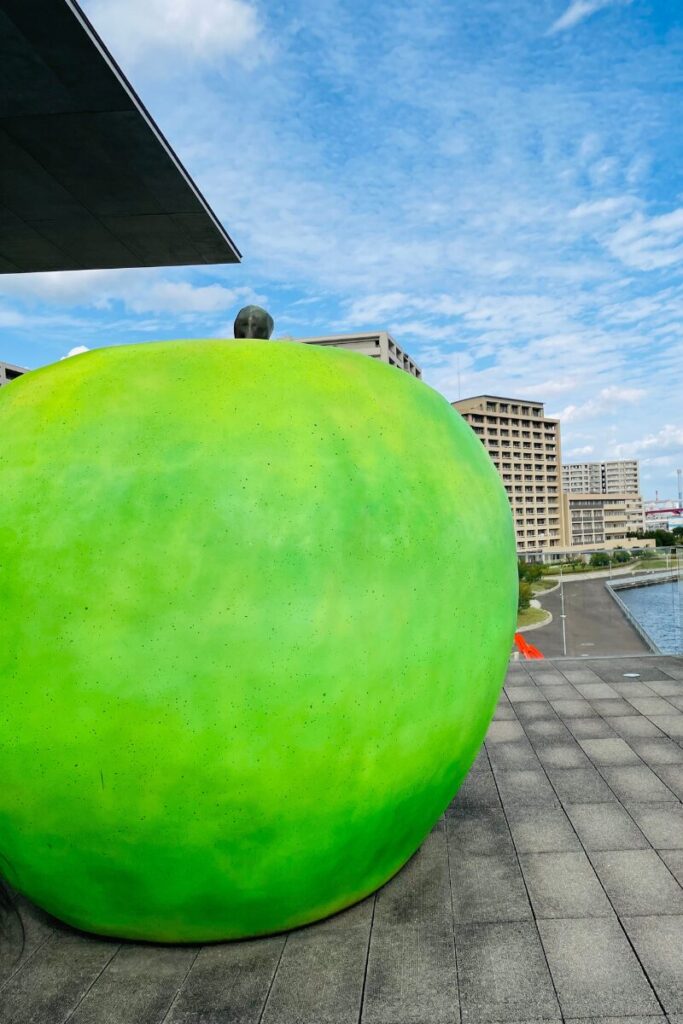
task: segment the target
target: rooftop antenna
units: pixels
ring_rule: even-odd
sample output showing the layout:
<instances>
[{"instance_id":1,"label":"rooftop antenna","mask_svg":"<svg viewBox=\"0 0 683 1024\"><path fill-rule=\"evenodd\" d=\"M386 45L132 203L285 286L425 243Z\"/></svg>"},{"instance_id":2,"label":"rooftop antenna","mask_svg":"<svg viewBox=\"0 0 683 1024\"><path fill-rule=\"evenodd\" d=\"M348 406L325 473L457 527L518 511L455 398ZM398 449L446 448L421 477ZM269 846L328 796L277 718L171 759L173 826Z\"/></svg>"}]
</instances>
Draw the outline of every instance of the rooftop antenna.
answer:
<instances>
[{"instance_id":1,"label":"rooftop antenna","mask_svg":"<svg viewBox=\"0 0 683 1024\"><path fill-rule=\"evenodd\" d=\"M683 508L683 471L680 467L677 471L678 489L678 507L680 513Z\"/></svg>"}]
</instances>

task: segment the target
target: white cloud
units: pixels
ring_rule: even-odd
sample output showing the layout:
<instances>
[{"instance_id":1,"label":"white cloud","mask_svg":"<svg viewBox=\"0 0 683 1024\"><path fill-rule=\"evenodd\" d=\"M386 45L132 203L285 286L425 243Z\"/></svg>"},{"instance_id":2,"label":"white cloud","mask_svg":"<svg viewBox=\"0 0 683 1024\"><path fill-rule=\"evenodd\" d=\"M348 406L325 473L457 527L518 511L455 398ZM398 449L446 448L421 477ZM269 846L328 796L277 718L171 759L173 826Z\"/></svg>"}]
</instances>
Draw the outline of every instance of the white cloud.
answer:
<instances>
[{"instance_id":1,"label":"white cloud","mask_svg":"<svg viewBox=\"0 0 683 1024\"><path fill-rule=\"evenodd\" d=\"M556 20L550 28L548 34L552 34L573 28L582 21L603 9L612 6L629 4L633 0L572 0L565 12Z\"/></svg>"},{"instance_id":2,"label":"white cloud","mask_svg":"<svg viewBox=\"0 0 683 1024\"><path fill-rule=\"evenodd\" d=\"M647 393L645 389L624 387L614 385L601 389L597 396L579 405L570 404L556 416L564 423L569 423L618 411L622 405L638 403Z\"/></svg>"},{"instance_id":3,"label":"white cloud","mask_svg":"<svg viewBox=\"0 0 683 1024\"><path fill-rule=\"evenodd\" d=\"M608 249L627 266L646 271L670 267L683 261L683 206L666 214L650 217L637 213L629 222L618 229L608 242Z\"/></svg>"},{"instance_id":4,"label":"white cloud","mask_svg":"<svg viewBox=\"0 0 683 1024\"><path fill-rule=\"evenodd\" d=\"M594 445L587 445L580 447L571 449L563 453L564 457L574 459L585 457L594 454Z\"/></svg>"},{"instance_id":5,"label":"white cloud","mask_svg":"<svg viewBox=\"0 0 683 1024\"><path fill-rule=\"evenodd\" d=\"M653 451L669 451L673 453L683 452L683 426L672 424L667 424L655 433L651 433L633 441L615 445L614 452L619 458L632 458Z\"/></svg>"},{"instance_id":6,"label":"white cloud","mask_svg":"<svg viewBox=\"0 0 683 1024\"><path fill-rule=\"evenodd\" d=\"M4 292L26 302L38 301L64 306L83 306L106 311L119 302L126 310L136 313L195 315L225 312L237 308L249 300L258 301L250 288L228 288L218 283L200 284L168 278L158 269L140 270L102 270L53 272L6 277L1 284Z\"/></svg>"},{"instance_id":7,"label":"white cloud","mask_svg":"<svg viewBox=\"0 0 683 1024\"><path fill-rule=\"evenodd\" d=\"M246 64L255 64L263 55L264 49L260 19L256 8L246 0L90 0L85 6L89 17L115 55L129 64L167 58L218 62L226 58L236 58Z\"/></svg>"},{"instance_id":8,"label":"white cloud","mask_svg":"<svg viewBox=\"0 0 683 1024\"><path fill-rule=\"evenodd\" d=\"M610 217L627 212L633 208L635 201L632 196L616 196L582 203L570 210L568 216L572 219L580 219Z\"/></svg>"},{"instance_id":9,"label":"white cloud","mask_svg":"<svg viewBox=\"0 0 683 1024\"><path fill-rule=\"evenodd\" d=\"M91 351L88 347L83 345L79 345L74 347L69 350L65 356L61 357L62 360L79 355L86 352Z\"/></svg>"}]
</instances>

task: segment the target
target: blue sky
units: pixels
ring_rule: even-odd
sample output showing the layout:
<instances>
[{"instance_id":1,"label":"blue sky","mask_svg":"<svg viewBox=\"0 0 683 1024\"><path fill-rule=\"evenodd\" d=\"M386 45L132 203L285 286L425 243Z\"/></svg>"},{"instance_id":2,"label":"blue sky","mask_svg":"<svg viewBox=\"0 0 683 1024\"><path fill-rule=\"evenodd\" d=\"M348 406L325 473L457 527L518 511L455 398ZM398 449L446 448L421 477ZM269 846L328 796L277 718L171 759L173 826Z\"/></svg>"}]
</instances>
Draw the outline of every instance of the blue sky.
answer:
<instances>
[{"instance_id":1,"label":"blue sky","mask_svg":"<svg viewBox=\"0 0 683 1024\"><path fill-rule=\"evenodd\" d=\"M242 266L0 277L0 358L33 367L63 357L70 349L178 337L231 336L235 311L248 300L265 304L276 320L276 338L387 328L423 367L426 380L450 399L488 392L543 400L550 414L561 414L564 459L639 457L646 496L675 494L675 468L683 463L683 5L675 0L426 0L418 2L195 0L84 0L83 6L244 255Z\"/></svg>"}]
</instances>

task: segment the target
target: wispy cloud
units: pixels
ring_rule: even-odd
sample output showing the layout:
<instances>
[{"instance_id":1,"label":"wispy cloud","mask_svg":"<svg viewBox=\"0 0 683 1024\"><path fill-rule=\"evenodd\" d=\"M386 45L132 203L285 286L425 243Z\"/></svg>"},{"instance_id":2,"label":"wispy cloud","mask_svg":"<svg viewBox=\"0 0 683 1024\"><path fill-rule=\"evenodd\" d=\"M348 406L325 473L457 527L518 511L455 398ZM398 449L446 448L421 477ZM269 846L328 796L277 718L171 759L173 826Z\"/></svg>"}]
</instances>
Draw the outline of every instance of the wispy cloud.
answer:
<instances>
[{"instance_id":1,"label":"wispy cloud","mask_svg":"<svg viewBox=\"0 0 683 1024\"><path fill-rule=\"evenodd\" d=\"M548 34L553 34L570 29L602 9L613 6L622 6L630 4L633 0L572 0L568 7L560 17L550 27Z\"/></svg>"},{"instance_id":2,"label":"wispy cloud","mask_svg":"<svg viewBox=\"0 0 683 1024\"><path fill-rule=\"evenodd\" d=\"M217 62L226 59L236 59L251 66L265 54L261 20L255 6L247 0L138 0L93 0L88 6L88 12L116 57L132 67L147 59L158 63L162 60L201 61Z\"/></svg>"},{"instance_id":3,"label":"wispy cloud","mask_svg":"<svg viewBox=\"0 0 683 1024\"><path fill-rule=\"evenodd\" d=\"M555 415L567 424L592 418L607 413L613 413L618 411L625 405L630 405L641 401L647 392L641 388L622 387L614 385L609 387L601 389L597 396L580 405L569 405Z\"/></svg>"}]
</instances>

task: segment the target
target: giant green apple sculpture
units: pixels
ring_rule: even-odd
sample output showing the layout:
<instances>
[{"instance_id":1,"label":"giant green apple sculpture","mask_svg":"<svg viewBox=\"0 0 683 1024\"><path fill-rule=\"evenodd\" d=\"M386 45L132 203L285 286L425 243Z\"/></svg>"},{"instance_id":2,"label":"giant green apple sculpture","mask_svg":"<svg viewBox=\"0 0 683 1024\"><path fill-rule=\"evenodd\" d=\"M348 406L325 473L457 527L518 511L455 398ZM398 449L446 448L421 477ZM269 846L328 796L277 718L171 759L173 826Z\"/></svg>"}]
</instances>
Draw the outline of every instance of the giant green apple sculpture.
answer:
<instances>
[{"instance_id":1,"label":"giant green apple sculpture","mask_svg":"<svg viewBox=\"0 0 683 1024\"><path fill-rule=\"evenodd\" d=\"M0 772L0 871L27 896L66 922L97 933L161 941L200 941L252 936L311 922L359 900L389 879L414 852L452 797L481 745L504 675L516 616L516 566L511 512L500 480L477 437L441 396L409 375L356 354L278 341L181 341L99 349L29 374L0 392Z\"/></svg>"}]
</instances>

